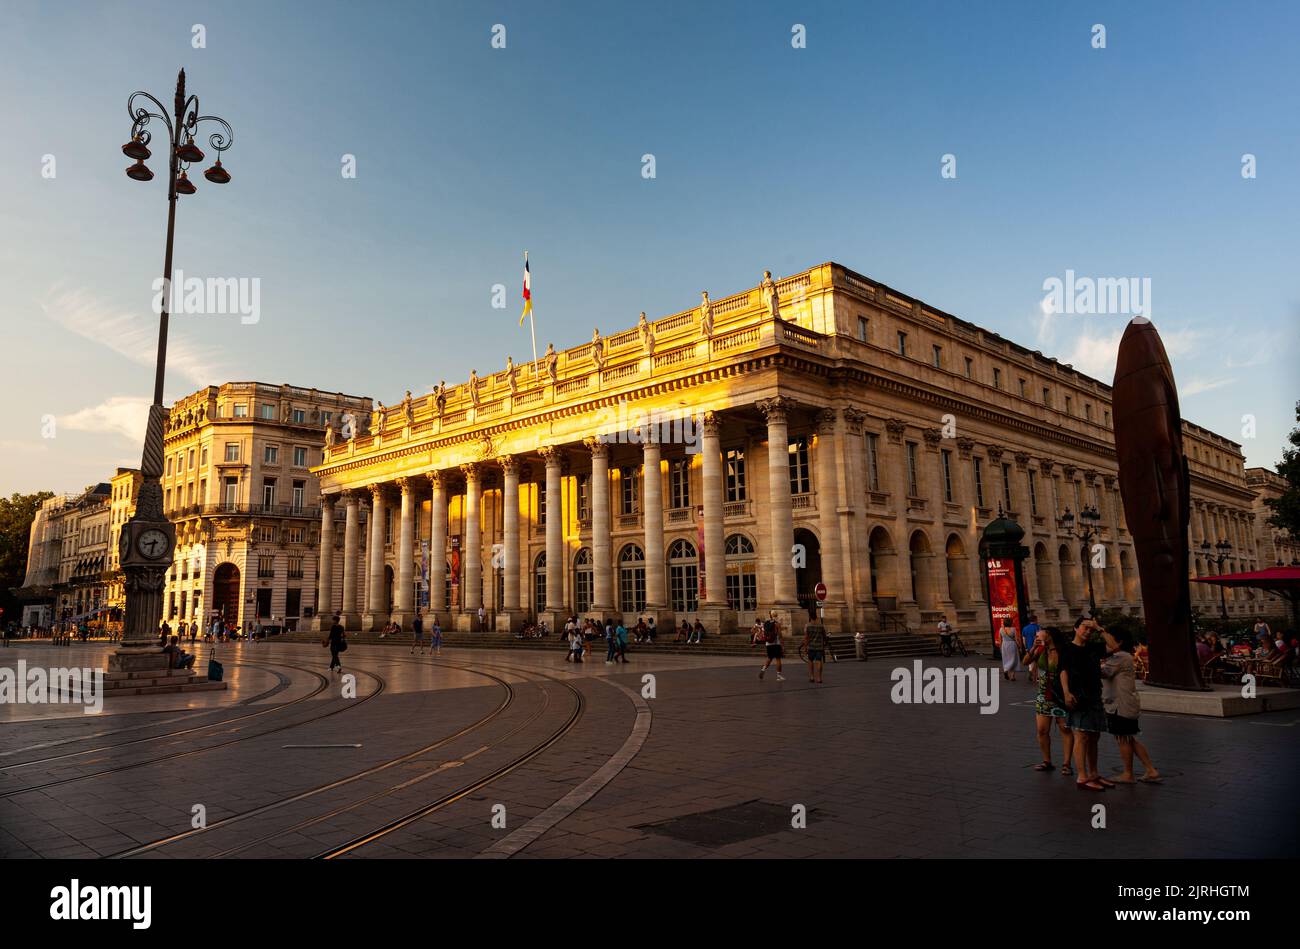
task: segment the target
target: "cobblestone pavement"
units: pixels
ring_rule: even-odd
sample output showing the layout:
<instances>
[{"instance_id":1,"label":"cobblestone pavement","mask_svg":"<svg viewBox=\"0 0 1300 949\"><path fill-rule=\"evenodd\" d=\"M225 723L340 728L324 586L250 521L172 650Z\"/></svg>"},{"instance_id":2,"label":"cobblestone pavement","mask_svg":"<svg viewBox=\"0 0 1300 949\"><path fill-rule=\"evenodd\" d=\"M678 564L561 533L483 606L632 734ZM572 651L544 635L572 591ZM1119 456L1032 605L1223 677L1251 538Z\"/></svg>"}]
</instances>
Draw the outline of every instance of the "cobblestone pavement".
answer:
<instances>
[{"instance_id":1,"label":"cobblestone pavement","mask_svg":"<svg viewBox=\"0 0 1300 949\"><path fill-rule=\"evenodd\" d=\"M757 677L759 657L672 656L634 650L630 665L566 664L561 651L448 649L435 659L398 646L356 646L345 655L356 693L346 698L322 648L301 644L219 647L232 684L228 692L111 698L100 716L70 706L0 705L0 857L424 857L732 856L1187 857L1295 856L1300 832L1287 815L1296 799L1300 710L1226 720L1147 713L1141 733L1167 781L1085 795L1060 773L1037 773L1030 684L1000 682L999 711L983 716L976 705L901 705L890 700L893 661L831 664L820 687L795 663L786 663L786 681ZM0 664L102 666L109 647L25 645L0 653ZM1102 736L1102 773L1119 770L1114 741ZM926 660L927 665L992 664L982 660ZM1105 805L1105 828L1095 828L1097 804Z\"/></svg>"}]
</instances>

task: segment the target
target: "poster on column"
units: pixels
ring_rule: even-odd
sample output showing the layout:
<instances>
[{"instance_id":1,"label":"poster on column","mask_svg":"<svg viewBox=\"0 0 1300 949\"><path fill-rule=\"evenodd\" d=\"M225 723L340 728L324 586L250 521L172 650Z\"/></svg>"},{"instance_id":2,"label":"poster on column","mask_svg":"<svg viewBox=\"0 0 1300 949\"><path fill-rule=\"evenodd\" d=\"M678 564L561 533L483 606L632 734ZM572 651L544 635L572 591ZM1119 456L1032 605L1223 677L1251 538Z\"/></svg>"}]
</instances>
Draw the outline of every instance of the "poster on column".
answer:
<instances>
[{"instance_id":1,"label":"poster on column","mask_svg":"<svg viewBox=\"0 0 1300 949\"><path fill-rule=\"evenodd\" d=\"M450 558L451 572L451 601L449 605L450 609L457 611L460 607L460 568L461 564L460 547L460 536L451 537L451 554Z\"/></svg>"},{"instance_id":2,"label":"poster on column","mask_svg":"<svg viewBox=\"0 0 1300 949\"><path fill-rule=\"evenodd\" d=\"M429 541L421 541L421 557L418 602L420 608L427 609L429 605Z\"/></svg>"},{"instance_id":3,"label":"poster on column","mask_svg":"<svg viewBox=\"0 0 1300 949\"><path fill-rule=\"evenodd\" d=\"M1018 587L1016 573L1016 560L1009 558L991 559L986 560L989 602L991 617L993 641L995 649L1000 645L999 631L1008 617L1014 627L1019 631L1021 625L1018 598Z\"/></svg>"}]
</instances>

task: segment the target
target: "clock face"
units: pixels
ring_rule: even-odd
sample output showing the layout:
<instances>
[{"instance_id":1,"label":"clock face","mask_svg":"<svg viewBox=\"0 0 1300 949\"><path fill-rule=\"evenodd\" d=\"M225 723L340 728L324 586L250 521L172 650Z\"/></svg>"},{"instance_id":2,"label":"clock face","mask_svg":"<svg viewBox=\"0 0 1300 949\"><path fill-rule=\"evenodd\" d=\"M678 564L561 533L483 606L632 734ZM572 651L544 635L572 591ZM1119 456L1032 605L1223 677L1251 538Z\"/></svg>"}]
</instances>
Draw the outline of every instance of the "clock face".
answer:
<instances>
[{"instance_id":1,"label":"clock face","mask_svg":"<svg viewBox=\"0 0 1300 949\"><path fill-rule=\"evenodd\" d=\"M156 528L151 528L141 533L136 544L137 551L146 558L155 560L164 558L167 554L169 544L167 534Z\"/></svg>"}]
</instances>

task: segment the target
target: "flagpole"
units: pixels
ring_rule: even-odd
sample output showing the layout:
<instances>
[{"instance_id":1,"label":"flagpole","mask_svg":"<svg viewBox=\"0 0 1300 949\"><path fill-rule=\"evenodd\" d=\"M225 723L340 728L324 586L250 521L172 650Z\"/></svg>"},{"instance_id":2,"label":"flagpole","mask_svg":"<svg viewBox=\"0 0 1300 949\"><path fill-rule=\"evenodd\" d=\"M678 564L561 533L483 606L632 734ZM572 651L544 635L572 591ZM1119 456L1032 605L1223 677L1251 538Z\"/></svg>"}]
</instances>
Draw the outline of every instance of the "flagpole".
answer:
<instances>
[{"instance_id":1,"label":"flagpole","mask_svg":"<svg viewBox=\"0 0 1300 949\"><path fill-rule=\"evenodd\" d=\"M529 311L530 333L532 338L533 360L533 375L536 379L538 375L538 361L535 334L535 318L533 309L530 305ZM525 249L525 263L527 268L528 258L528 253Z\"/></svg>"}]
</instances>

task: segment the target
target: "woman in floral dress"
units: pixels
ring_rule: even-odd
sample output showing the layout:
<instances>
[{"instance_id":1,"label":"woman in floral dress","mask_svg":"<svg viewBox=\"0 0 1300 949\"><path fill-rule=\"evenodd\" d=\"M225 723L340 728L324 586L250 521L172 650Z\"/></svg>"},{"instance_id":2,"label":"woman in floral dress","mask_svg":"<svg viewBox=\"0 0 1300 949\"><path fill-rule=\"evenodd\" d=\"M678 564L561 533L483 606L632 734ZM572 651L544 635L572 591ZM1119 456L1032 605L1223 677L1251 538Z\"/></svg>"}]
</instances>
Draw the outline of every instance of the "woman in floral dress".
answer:
<instances>
[{"instance_id":1,"label":"woman in floral dress","mask_svg":"<svg viewBox=\"0 0 1300 949\"><path fill-rule=\"evenodd\" d=\"M1060 731L1064 748L1064 763L1060 772L1065 775L1073 774L1070 764L1074 739L1073 732L1066 724L1066 716L1059 676L1060 657L1067 639L1057 627L1046 627L1038 632L1034 643L1025 659L1026 663L1036 663L1039 671L1035 705L1036 735L1043 759L1034 769L1041 772L1050 771L1054 767L1051 755L1051 728L1054 720Z\"/></svg>"}]
</instances>

